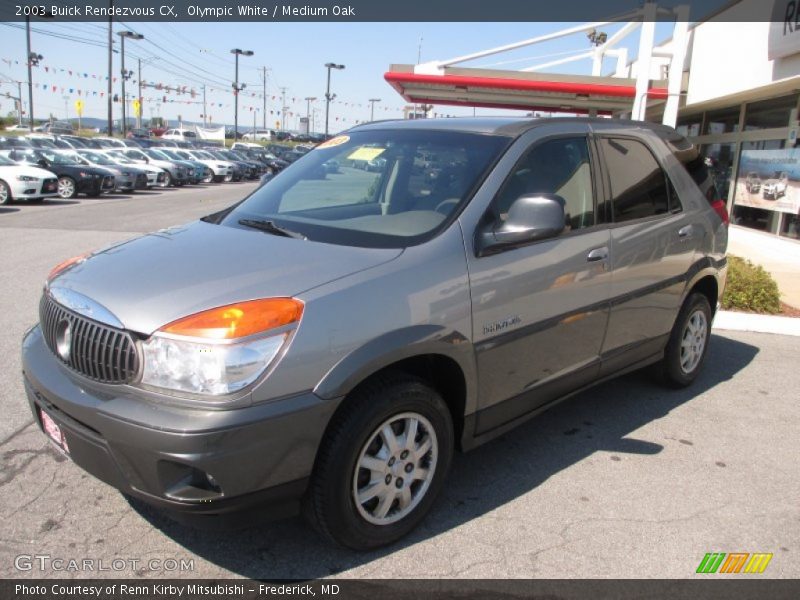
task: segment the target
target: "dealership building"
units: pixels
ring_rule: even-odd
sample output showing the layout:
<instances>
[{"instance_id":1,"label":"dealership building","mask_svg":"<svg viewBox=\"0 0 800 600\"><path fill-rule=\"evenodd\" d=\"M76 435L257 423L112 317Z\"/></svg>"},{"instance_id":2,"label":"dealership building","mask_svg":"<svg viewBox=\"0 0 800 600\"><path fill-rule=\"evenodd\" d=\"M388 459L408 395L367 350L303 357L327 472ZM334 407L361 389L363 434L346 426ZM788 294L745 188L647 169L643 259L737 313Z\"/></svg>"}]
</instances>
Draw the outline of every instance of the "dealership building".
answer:
<instances>
[{"instance_id":1,"label":"dealership building","mask_svg":"<svg viewBox=\"0 0 800 600\"><path fill-rule=\"evenodd\" d=\"M444 61L412 65L392 65L384 78L410 103L524 109L534 111L567 112L662 121L673 126L702 148L714 170L720 195L726 199L733 223L788 238L800 239L800 149L797 145L800 102L800 2L784 0L740 0L731 2L699 22L687 23L688 7L665 10L649 2L610 37L605 34L585 53L516 71L463 67L465 62L570 35L595 35L600 28L620 23L595 23ZM592 75L559 75L551 72L557 64L584 59L592 61ZM656 41L654 21L668 13L674 16L674 29L667 40ZM637 59L628 61L627 49L620 46L620 40L637 31L639 35ZM797 7L798 19L784 17ZM609 60L616 65L605 75Z\"/></svg>"}]
</instances>

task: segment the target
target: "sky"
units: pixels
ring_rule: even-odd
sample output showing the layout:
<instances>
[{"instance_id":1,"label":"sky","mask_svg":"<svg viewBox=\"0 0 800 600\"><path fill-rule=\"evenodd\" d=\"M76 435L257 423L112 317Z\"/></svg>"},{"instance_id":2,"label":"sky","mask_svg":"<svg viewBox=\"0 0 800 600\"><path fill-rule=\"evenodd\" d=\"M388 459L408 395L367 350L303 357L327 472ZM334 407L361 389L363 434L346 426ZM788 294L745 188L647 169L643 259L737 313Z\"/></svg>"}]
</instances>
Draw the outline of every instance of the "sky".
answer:
<instances>
[{"instance_id":1,"label":"sky","mask_svg":"<svg viewBox=\"0 0 800 600\"><path fill-rule=\"evenodd\" d=\"M381 99L375 106L375 119L401 118L405 101L382 78L391 64L446 59L550 33L578 23L194 23L114 22L115 49L119 47L118 31L129 30L145 35L143 41L125 41L126 69L137 70L137 58L142 60L142 81L162 86L162 90L145 88L143 117L160 116L176 124L179 116L188 121L203 121L202 86L206 86L207 113L213 123L233 124L234 47L254 51L253 57L240 57L239 80L247 85L239 97L239 129L263 125L263 70L266 66L267 126L274 128L281 119L282 89L286 94L286 128L299 129L299 117L306 115L306 97L314 97L315 131L324 130L325 62L344 64L346 69L332 72L331 92L337 95L330 108L330 130L334 132L370 119L370 98ZM82 99L84 117L106 118L107 105L107 23L32 22L32 50L44 57L33 73L35 117L76 118L75 100ZM17 96L17 81L27 82L24 23L0 23L0 115L13 110L13 101L2 96L7 93ZM519 69L591 49L584 33L566 38L476 60L462 66ZM544 71L590 75L591 61L583 60ZM437 106L430 112L439 116L472 115L472 108ZM115 52L113 93L121 95L120 56ZM639 40L636 32L624 42L633 56ZM658 24L656 40L669 36L670 25ZM136 95L136 72L126 85L129 98ZM514 113L492 109L477 109L476 115ZM165 86L185 88L185 94L164 91ZM121 106L114 104L114 119L121 117ZM610 58L604 64L604 73L614 69ZM603 28L610 36L619 26ZM23 84L23 101L27 106L27 90Z\"/></svg>"}]
</instances>

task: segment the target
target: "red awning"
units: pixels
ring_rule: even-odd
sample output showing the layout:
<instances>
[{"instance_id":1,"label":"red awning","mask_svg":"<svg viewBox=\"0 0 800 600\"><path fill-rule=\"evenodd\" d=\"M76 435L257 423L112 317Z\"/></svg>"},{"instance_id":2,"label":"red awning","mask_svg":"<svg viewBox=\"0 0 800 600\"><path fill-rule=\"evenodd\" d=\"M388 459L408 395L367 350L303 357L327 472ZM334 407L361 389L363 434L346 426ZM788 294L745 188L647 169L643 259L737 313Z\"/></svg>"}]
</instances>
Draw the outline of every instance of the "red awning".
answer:
<instances>
[{"instance_id":1,"label":"red awning","mask_svg":"<svg viewBox=\"0 0 800 600\"><path fill-rule=\"evenodd\" d=\"M394 65L383 77L407 102L480 107L569 112L584 114L593 110L602 115L631 110L636 92L634 80L625 78L557 75L526 72L455 68L445 68L443 75L415 73L413 65ZM648 99L667 99L667 88L662 86L653 86L648 92Z\"/></svg>"}]
</instances>

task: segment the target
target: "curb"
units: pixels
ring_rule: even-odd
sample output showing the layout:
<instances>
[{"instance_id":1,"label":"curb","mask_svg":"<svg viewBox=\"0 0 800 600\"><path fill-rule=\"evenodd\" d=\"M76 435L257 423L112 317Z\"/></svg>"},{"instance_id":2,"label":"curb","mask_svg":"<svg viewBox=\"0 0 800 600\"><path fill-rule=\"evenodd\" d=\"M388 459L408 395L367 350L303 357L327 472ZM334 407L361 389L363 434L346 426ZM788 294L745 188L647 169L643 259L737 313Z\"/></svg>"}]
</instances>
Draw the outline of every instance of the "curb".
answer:
<instances>
[{"instance_id":1,"label":"curb","mask_svg":"<svg viewBox=\"0 0 800 600\"><path fill-rule=\"evenodd\" d=\"M800 336L800 318L754 314L720 310L716 314L712 326L713 330L742 331L786 335Z\"/></svg>"}]
</instances>

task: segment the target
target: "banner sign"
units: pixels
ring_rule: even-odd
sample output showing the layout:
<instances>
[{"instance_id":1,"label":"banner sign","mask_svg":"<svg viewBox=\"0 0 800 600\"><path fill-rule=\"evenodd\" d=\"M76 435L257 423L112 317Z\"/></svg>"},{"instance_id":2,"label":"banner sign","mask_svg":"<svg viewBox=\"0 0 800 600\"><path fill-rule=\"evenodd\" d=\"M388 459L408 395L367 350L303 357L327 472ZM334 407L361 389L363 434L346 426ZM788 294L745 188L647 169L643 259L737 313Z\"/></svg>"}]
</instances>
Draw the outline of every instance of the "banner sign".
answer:
<instances>
[{"instance_id":1,"label":"banner sign","mask_svg":"<svg viewBox=\"0 0 800 600\"><path fill-rule=\"evenodd\" d=\"M212 129L208 128L203 128L199 126L195 126L196 131L199 138L205 140L222 140L224 143L225 137L225 127L223 126L216 128Z\"/></svg>"},{"instance_id":2,"label":"banner sign","mask_svg":"<svg viewBox=\"0 0 800 600\"><path fill-rule=\"evenodd\" d=\"M800 148L772 150L742 150L734 203L737 205L793 214L800 214Z\"/></svg>"}]
</instances>

